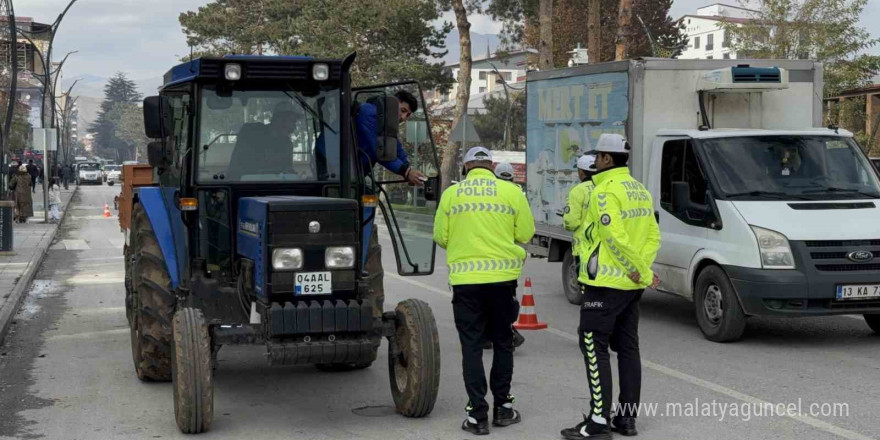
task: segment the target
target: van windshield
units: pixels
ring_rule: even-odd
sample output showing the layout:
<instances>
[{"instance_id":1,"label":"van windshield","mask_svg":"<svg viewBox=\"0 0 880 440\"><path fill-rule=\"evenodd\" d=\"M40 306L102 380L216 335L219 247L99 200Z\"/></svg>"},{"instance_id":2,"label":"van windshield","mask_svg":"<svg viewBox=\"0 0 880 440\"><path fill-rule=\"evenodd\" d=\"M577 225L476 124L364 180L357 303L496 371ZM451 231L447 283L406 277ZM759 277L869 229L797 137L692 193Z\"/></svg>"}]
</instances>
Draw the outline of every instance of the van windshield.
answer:
<instances>
[{"instance_id":1,"label":"van windshield","mask_svg":"<svg viewBox=\"0 0 880 440\"><path fill-rule=\"evenodd\" d=\"M333 181L339 179L340 129L339 125L340 105L340 90L338 86L325 85L307 90L298 90L291 87L280 87L276 90L237 88L220 91L216 85L203 87L199 128L199 145L197 151L198 181L204 183Z\"/></svg>"},{"instance_id":2,"label":"van windshield","mask_svg":"<svg viewBox=\"0 0 880 440\"><path fill-rule=\"evenodd\" d=\"M826 200L880 198L880 183L876 172L858 146L851 138L828 136L781 135L719 138L697 140L723 197L741 200L799 199Z\"/></svg>"}]
</instances>

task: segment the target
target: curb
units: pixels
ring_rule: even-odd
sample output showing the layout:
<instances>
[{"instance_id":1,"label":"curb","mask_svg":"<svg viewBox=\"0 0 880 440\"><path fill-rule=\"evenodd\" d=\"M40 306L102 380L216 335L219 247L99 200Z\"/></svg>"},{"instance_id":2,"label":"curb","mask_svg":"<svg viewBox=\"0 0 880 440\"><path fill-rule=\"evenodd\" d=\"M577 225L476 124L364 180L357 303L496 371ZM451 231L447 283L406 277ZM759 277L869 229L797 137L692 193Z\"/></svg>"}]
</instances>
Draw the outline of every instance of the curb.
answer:
<instances>
[{"instance_id":1,"label":"curb","mask_svg":"<svg viewBox=\"0 0 880 440\"><path fill-rule=\"evenodd\" d=\"M32 282L36 275L38 269L41 265L51 246L69 210L67 209L79 190L79 186L76 186L63 210L63 212L57 226L48 241L48 245L37 253L31 260L16 284L7 300L11 305L11 307L5 307L0 313L0 344L1 346L11 326L13 319L20 307Z\"/></svg>"}]
</instances>

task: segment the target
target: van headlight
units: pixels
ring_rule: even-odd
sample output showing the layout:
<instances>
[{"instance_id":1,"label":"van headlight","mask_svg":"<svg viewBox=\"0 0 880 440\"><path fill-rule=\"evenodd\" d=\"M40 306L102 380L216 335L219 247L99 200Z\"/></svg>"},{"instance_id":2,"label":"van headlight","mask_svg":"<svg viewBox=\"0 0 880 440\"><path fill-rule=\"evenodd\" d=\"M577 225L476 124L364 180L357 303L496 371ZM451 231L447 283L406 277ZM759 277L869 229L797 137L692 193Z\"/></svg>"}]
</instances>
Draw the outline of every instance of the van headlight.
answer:
<instances>
[{"instance_id":1,"label":"van headlight","mask_svg":"<svg viewBox=\"0 0 880 440\"><path fill-rule=\"evenodd\" d=\"M754 233L758 243L761 260L763 269L795 269L795 265L793 256L788 239L783 234L770 230L754 226L750 226Z\"/></svg>"},{"instance_id":2,"label":"van headlight","mask_svg":"<svg viewBox=\"0 0 880 440\"><path fill-rule=\"evenodd\" d=\"M325 267L333 269L346 269L354 267L355 257L354 247L348 246L346 247L328 247L325 252Z\"/></svg>"},{"instance_id":3,"label":"van headlight","mask_svg":"<svg viewBox=\"0 0 880 440\"><path fill-rule=\"evenodd\" d=\"M281 248L277 249L274 249L272 255L272 265L274 269L280 271L301 269L303 265L303 254L301 248Z\"/></svg>"}]
</instances>

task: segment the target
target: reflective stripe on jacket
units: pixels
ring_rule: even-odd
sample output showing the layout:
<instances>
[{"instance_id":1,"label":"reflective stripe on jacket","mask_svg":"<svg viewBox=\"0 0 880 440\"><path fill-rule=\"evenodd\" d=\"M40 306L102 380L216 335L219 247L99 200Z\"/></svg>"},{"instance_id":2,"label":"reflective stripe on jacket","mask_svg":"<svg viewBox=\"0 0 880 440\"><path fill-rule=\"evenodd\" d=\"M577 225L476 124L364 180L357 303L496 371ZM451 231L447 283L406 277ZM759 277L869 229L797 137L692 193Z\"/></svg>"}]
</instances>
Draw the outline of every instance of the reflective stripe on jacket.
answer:
<instances>
[{"instance_id":1,"label":"reflective stripe on jacket","mask_svg":"<svg viewBox=\"0 0 880 440\"><path fill-rule=\"evenodd\" d=\"M563 225L566 230L573 231L572 252L573 257L579 255L580 241L584 238L584 233L588 225L588 221L590 195L594 188L593 181L589 180L573 187L568 194L568 200L563 217Z\"/></svg>"},{"instance_id":2,"label":"reflective stripe on jacket","mask_svg":"<svg viewBox=\"0 0 880 440\"><path fill-rule=\"evenodd\" d=\"M637 290L649 286L653 279L652 265L660 246L660 233L654 214L652 196L643 185L632 177L626 167L618 167L597 174L592 178L596 186L591 195L589 207L591 224L587 227L581 249L581 268L578 281L588 285L625 290ZM627 276L633 272L639 272L640 283L635 283Z\"/></svg>"},{"instance_id":3,"label":"reflective stripe on jacket","mask_svg":"<svg viewBox=\"0 0 880 440\"><path fill-rule=\"evenodd\" d=\"M451 285L495 283L519 279L526 255L525 251L518 243L528 243L535 231L534 220L526 198L519 186L496 178L491 171L480 168L469 170L465 180L451 186L443 192L435 217L433 237L437 244L446 249L446 258L449 271L449 281Z\"/></svg>"}]
</instances>

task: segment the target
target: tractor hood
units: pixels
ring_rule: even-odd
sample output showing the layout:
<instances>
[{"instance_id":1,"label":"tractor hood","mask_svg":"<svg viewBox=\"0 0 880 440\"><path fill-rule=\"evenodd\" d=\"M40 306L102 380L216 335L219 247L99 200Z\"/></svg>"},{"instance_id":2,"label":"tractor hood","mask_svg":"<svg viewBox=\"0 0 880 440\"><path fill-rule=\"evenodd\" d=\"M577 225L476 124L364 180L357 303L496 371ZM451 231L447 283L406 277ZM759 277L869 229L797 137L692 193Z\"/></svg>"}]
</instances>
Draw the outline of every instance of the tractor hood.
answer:
<instances>
[{"instance_id":1,"label":"tractor hood","mask_svg":"<svg viewBox=\"0 0 880 440\"><path fill-rule=\"evenodd\" d=\"M879 200L866 199L864 200L805 201L736 201L732 203L748 224L780 232L790 240L859 240L880 238L880 224L877 220L880 216Z\"/></svg>"}]
</instances>

